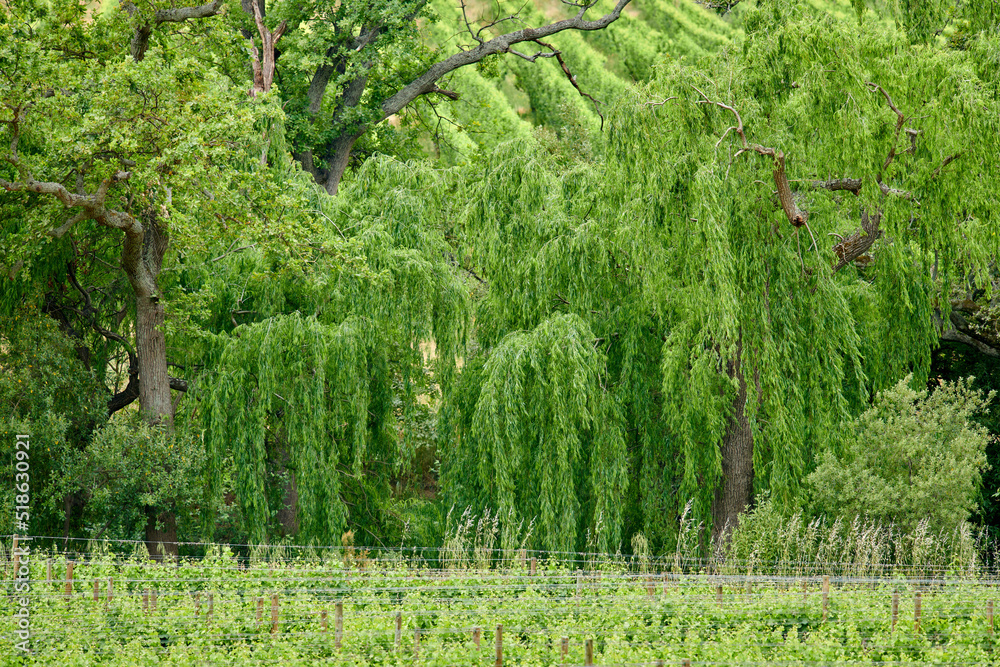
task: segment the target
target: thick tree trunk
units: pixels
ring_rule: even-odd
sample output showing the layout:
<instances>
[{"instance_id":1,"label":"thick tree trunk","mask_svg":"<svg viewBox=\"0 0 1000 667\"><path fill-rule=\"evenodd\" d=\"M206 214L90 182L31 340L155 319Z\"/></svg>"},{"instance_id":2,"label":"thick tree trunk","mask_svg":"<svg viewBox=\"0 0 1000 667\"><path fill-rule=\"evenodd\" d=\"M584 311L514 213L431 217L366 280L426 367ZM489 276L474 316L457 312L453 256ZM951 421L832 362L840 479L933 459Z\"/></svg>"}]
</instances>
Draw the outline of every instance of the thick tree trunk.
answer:
<instances>
[{"instance_id":1,"label":"thick tree trunk","mask_svg":"<svg viewBox=\"0 0 1000 667\"><path fill-rule=\"evenodd\" d=\"M173 407L171 402L169 378L167 372L164 326L164 306L154 297L138 297L137 303L136 344L139 369L139 383L140 403L146 420L152 424L157 424L171 432L173 425ZM147 548L152 559L156 560L178 555L176 517L169 511L158 513L154 507L146 507L147 521L145 531Z\"/></svg>"},{"instance_id":2,"label":"thick tree trunk","mask_svg":"<svg viewBox=\"0 0 1000 667\"><path fill-rule=\"evenodd\" d=\"M297 535L299 531L298 506L298 495L295 471L288 468L290 454L286 444L277 454L277 459L275 463L275 472L279 479L283 479L281 504L277 512L277 519L281 527L282 537L289 537Z\"/></svg>"},{"instance_id":3,"label":"thick tree trunk","mask_svg":"<svg viewBox=\"0 0 1000 667\"><path fill-rule=\"evenodd\" d=\"M139 372L139 398L144 416L149 423L161 425L168 430L172 429L172 409L169 378L166 359L164 325L165 319L164 308L156 296L137 298L136 344Z\"/></svg>"},{"instance_id":4,"label":"thick tree trunk","mask_svg":"<svg viewBox=\"0 0 1000 667\"><path fill-rule=\"evenodd\" d=\"M140 247L126 243L126 253L139 253L141 257L138 269L130 277L136 296L136 355L138 359L139 383L139 399L144 418L150 424L157 425L172 433L173 427L173 410L167 364L164 326L165 320L164 306L160 299L156 282L169 241L168 235L157 223L155 215L148 215ZM172 511L159 512L153 507L146 507L147 524L145 530L147 548L152 559L157 560L164 556L176 556L178 552L176 519Z\"/></svg>"},{"instance_id":5,"label":"thick tree trunk","mask_svg":"<svg viewBox=\"0 0 1000 667\"><path fill-rule=\"evenodd\" d=\"M713 525L712 536L714 542L724 538L736 527L740 513L747 509L752 502L754 474L753 461L754 444L752 431L746 412L747 386L742 369L742 345L738 344L734 359L729 364L728 373L738 381L739 388L733 402L733 413L728 423L722 446L722 459L723 479L716 491L712 507Z\"/></svg>"},{"instance_id":6,"label":"thick tree trunk","mask_svg":"<svg viewBox=\"0 0 1000 667\"><path fill-rule=\"evenodd\" d=\"M331 147L328 165L329 169L325 186L327 191L331 196L337 194L339 184L348 165L352 148L361 134L343 135L335 139Z\"/></svg>"},{"instance_id":7,"label":"thick tree trunk","mask_svg":"<svg viewBox=\"0 0 1000 667\"><path fill-rule=\"evenodd\" d=\"M159 561L177 557L179 553L177 541L177 529L175 513L168 511L157 514L155 509L147 506L146 511L147 522L145 530L146 538L146 546L151 559Z\"/></svg>"}]
</instances>

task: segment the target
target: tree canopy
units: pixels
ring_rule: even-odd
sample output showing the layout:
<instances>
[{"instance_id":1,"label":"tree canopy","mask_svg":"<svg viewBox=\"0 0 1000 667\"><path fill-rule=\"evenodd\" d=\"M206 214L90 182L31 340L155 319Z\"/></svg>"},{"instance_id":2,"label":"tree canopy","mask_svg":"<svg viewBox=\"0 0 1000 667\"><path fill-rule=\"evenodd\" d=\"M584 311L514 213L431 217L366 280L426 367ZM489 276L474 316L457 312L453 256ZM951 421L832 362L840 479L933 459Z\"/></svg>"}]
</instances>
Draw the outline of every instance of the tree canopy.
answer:
<instances>
[{"instance_id":1,"label":"tree canopy","mask_svg":"<svg viewBox=\"0 0 1000 667\"><path fill-rule=\"evenodd\" d=\"M777 1L745 10L743 43L700 63L663 62L653 81L626 94L609 112L606 154L593 164L560 165L512 144L494 151L472 196L466 219L466 244L491 286L475 317L486 360L456 400L459 447L452 461L461 498L497 507L508 502L501 475L472 475L477 457L517 470L520 458L500 456L494 443L503 442L506 451L543 446L546 441L566 442L557 465L527 465L523 486L558 487L571 508L607 494L601 474L617 480L635 504L617 517L591 509L574 538L557 519L535 509L535 493L519 509L541 519L539 535L559 536L559 549L584 548L585 529L614 537L638 530L666 544L686 502L718 532L764 490L786 511L803 502L802 481L841 423L906 373L924 383L938 338L934 316L947 310L951 284L969 280L989 290L988 273L998 250L990 173L997 161L997 87L989 63L996 37L985 32L965 49L931 48L871 13L842 21ZM532 381L542 386L563 376L577 398L568 410L560 393L521 387L509 357L535 355L528 343L572 314L575 324L559 345L561 362L572 367ZM624 433L627 444L608 448L609 458L581 457L576 448L594 428L612 441ZM612 405L595 428L581 410L603 399ZM579 353L580 336L587 336L600 355ZM544 418L551 411L570 421ZM531 364L534 377L546 368Z\"/></svg>"}]
</instances>

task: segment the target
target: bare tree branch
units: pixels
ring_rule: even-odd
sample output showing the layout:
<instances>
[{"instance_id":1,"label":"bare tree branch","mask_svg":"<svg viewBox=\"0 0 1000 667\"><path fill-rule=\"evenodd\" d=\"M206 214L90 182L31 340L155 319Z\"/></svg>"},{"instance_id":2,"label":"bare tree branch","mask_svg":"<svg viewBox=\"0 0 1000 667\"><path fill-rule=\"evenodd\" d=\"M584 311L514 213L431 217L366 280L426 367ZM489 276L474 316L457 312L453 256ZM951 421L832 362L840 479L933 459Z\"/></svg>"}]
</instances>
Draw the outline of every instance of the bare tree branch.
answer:
<instances>
[{"instance_id":1,"label":"bare tree branch","mask_svg":"<svg viewBox=\"0 0 1000 667\"><path fill-rule=\"evenodd\" d=\"M904 114L899 110L886 90L880 85L870 82L865 84L882 93L889 106L897 114L897 122L893 142L888 155L877 178L879 184L882 185L882 175L891 164L895 157L900 133L906 120Z\"/></svg>"},{"instance_id":2,"label":"bare tree branch","mask_svg":"<svg viewBox=\"0 0 1000 667\"><path fill-rule=\"evenodd\" d=\"M28 105L23 104L15 107L9 104L5 104L12 112L12 119L0 119L0 123L6 124L10 129L11 137L9 145L9 149L10 157L7 161L17 161L20 135L20 126L25 117Z\"/></svg>"},{"instance_id":3,"label":"bare tree branch","mask_svg":"<svg viewBox=\"0 0 1000 667\"><path fill-rule=\"evenodd\" d=\"M945 167L958 158L963 154L960 152L947 157L946 157L942 163L932 174L932 178L936 178L941 172Z\"/></svg>"},{"instance_id":4,"label":"bare tree branch","mask_svg":"<svg viewBox=\"0 0 1000 667\"><path fill-rule=\"evenodd\" d=\"M429 92L439 94L452 100L452 101L456 101L460 98L460 94L454 91L445 90L436 86Z\"/></svg>"},{"instance_id":5,"label":"bare tree branch","mask_svg":"<svg viewBox=\"0 0 1000 667\"><path fill-rule=\"evenodd\" d=\"M144 22L135 29L130 45L130 53L136 62L143 60L149 41L153 29L163 23L177 23L192 19L206 18L218 14L223 6L223 0L213 0L202 5L157 10L154 14L152 23ZM121 6L133 17L139 10L133 1L128 1Z\"/></svg>"},{"instance_id":6,"label":"bare tree branch","mask_svg":"<svg viewBox=\"0 0 1000 667\"><path fill-rule=\"evenodd\" d=\"M714 105L730 112L735 116L737 124L728 128L723 134L718 143L731 131L735 130L742 142L743 148L735 154L752 151L773 158L774 162L773 177L777 190L778 198L789 222L796 228L806 225L808 218L808 213L798 208L790 188L785 168L785 156L780 150L749 143L745 135L743 121L738 111L733 107L722 102L710 100L706 94L696 87L692 86L703 98L695 103Z\"/></svg>"},{"instance_id":7,"label":"bare tree branch","mask_svg":"<svg viewBox=\"0 0 1000 667\"><path fill-rule=\"evenodd\" d=\"M912 199L912 193L909 191L887 187L887 185L880 181L878 183L880 189L884 195L891 195L901 197L908 200Z\"/></svg>"},{"instance_id":8,"label":"bare tree branch","mask_svg":"<svg viewBox=\"0 0 1000 667\"><path fill-rule=\"evenodd\" d=\"M601 120L600 128L602 132L605 119L601 111L599 102L592 96L582 90L576 80L562 56L562 52L557 49L551 44L538 40L533 40L539 45L550 50L548 53L540 52L531 57L525 56L512 50L509 52L520 56L532 62L539 57L555 57L559 63L564 73L569 81L581 96L588 98L593 104L596 112Z\"/></svg>"},{"instance_id":9,"label":"bare tree branch","mask_svg":"<svg viewBox=\"0 0 1000 667\"><path fill-rule=\"evenodd\" d=\"M658 106L662 106L666 104L666 102L677 99L679 99L675 96L670 96L659 102L647 102L646 105L651 107Z\"/></svg>"},{"instance_id":10,"label":"bare tree branch","mask_svg":"<svg viewBox=\"0 0 1000 667\"><path fill-rule=\"evenodd\" d=\"M76 214L67 220L68 221L55 230L50 231L50 235L56 238L61 238L75 224L86 218L86 211L81 211Z\"/></svg>"},{"instance_id":11,"label":"bare tree branch","mask_svg":"<svg viewBox=\"0 0 1000 667\"><path fill-rule=\"evenodd\" d=\"M36 181L29 176L22 181L11 182L0 178L0 187L10 192L31 192L53 196L67 208L82 208L81 212L70 219L74 222L85 219L92 219L102 226L122 231L125 235L122 256L122 266L135 292L138 297L151 297L156 293L155 279L143 263L143 244L145 233L143 225L130 214L120 211L108 209L105 205L105 198L111 186L125 180L130 176L129 172L119 171L112 178L103 180L94 195L83 195L72 193L60 183ZM55 236L64 233L69 227L65 224L52 232Z\"/></svg>"},{"instance_id":12,"label":"bare tree branch","mask_svg":"<svg viewBox=\"0 0 1000 667\"><path fill-rule=\"evenodd\" d=\"M696 0L697 4L700 4L721 14L724 15L733 9L737 5L743 0Z\"/></svg>"},{"instance_id":13,"label":"bare tree branch","mask_svg":"<svg viewBox=\"0 0 1000 667\"><path fill-rule=\"evenodd\" d=\"M849 191L858 196L863 183L861 179L842 178L840 179L833 179L825 181L820 181L816 180L808 182L811 187L825 189L832 191Z\"/></svg>"},{"instance_id":14,"label":"bare tree branch","mask_svg":"<svg viewBox=\"0 0 1000 667\"><path fill-rule=\"evenodd\" d=\"M155 21L157 25L166 22L182 22L191 19L205 18L216 15L220 10L223 5L222 0L214 0L199 6L175 8L158 10L155 14Z\"/></svg>"},{"instance_id":15,"label":"bare tree branch","mask_svg":"<svg viewBox=\"0 0 1000 667\"><path fill-rule=\"evenodd\" d=\"M571 30L593 31L605 28L619 18L624 7L628 5L631 0L619 0L611 12L596 20L585 20L585 13L592 5L580 5L580 10L573 18L562 20L537 28L528 28L501 35L481 43L475 48L455 54L433 65L427 70L382 103L383 119L397 113L404 107L418 97L432 91L435 84L440 78L457 69L480 61L487 56L502 53L507 53L513 45L525 42L535 42L562 31Z\"/></svg>"}]
</instances>

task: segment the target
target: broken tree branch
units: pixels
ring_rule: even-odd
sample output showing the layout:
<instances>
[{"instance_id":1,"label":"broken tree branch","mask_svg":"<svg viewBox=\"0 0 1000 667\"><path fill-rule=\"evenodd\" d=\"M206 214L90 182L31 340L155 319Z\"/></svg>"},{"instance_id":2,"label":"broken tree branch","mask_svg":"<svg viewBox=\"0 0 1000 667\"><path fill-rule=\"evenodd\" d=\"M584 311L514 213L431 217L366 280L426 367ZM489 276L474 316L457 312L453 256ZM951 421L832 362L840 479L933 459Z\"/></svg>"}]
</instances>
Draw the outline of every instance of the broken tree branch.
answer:
<instances>
[{"instance_id":1,"label":"broken tree branch","mask_svg":"<svg viewBox=\"0 0 1000 667\"><path fill-rule=\"evenodd\" d=\"M252 69L254 76L254 83L250 93L252 97L269 92L272 86L275 73L275 47L287 29L287 21L283 21L273 33L266 27L258 2L252 1L255 24L261 40L261 52L260 56L251 38Z\"/></svg>"},{"instance_id":2,"label":"broken tree branch","mask_svg":"<svg viewBox=\"0 0 1000 667\"><path fill-rule=\"evenodd\" d=\"M854 232L844 239L833 248L839 259L833 270L835 273L865 254L882 235L880 225L882 214L880 210L870 217L866 210L861 211L861 229Z\"/></svg>"},{"instance_id":3,"label":"broken tree branch","mask_svg":"<svg viewBox=\"0 0 1000 667\"><path fill-rule=\"evenodd\" d=\"M941 172L945 167L958 158L963 154L960 152L947 157L946 157L942 163L932 174L932 178L936 178Z\"/></svg>"}]
</instances>

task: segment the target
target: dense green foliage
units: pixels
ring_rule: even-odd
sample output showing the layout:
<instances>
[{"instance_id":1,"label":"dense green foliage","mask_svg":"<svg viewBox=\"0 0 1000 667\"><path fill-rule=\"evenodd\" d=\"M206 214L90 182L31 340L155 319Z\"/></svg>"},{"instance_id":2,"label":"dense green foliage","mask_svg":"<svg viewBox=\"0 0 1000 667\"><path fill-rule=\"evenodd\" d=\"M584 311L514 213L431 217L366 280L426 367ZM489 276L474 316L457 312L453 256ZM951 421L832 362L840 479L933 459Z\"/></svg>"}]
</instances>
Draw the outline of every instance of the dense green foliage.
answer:
<instances>
[{"instance_id":1,"label":"dense green foliage","mask_svg":"<svg viewBox=\"0 0 1000 667\"><path fill-rule=\"evenodd\" d=\"M928 379L979 376L983 390L999 386L981 347L963 343L968 359L934 354L956 298L993 318L1000 239L993 174L1000 168L1000 18L992 4L757 0L712 9L687 0L638 0L603 31L569 31L493 56L441 78L436 89L381 123L384 100L435 62L469 47L479 27L485 37L576 15L566 3L389 2L271 2L260 25L280 37L273 89L259 89L249 63L260 64L261 28L240 2L184 23L163 22L163 6L35 0L0 7L0 270L0 431L32 433L32 533L140 538L173 516L180 534L239 542L399 544L442 540L453 513L490 511L507 542L526 525L525 546L558 552L638 550L667 555L686 540L702 549L736 513L768 497L767 512L851 521L858 512L905 527L961 528L972 511L995 523L998 458L996 409L961 382L923 394ZM137 410L140 302L164 307L165 358L174 391L158 416ZM77 215L53 184L145 226L143 257L165 252L148 296L126 268L125 228ZM344 149L354 146L344 180L323 184L328 157Z\"/></svg>"},{"instance_id":2,"label":"dense green foliage","mask_svg":"<svg viewBox=\"0 0 1000 667\"><path fill-rule=\"evenodd\" d=\"M808 479L813 494L812 510L835 516L863 515L879 520L896 523L900 530L912 530L920 521L927 521L934 529L955 530L974 508L982 471L986 464L987 430L971 421L994 396L984 397L970 388L967 382L946 384L931 394L911 390L904 379L894 387L879 394L874 406L862 414L855 422L842 425L839 445L825 452Z\"/></svg>"},{"instance_id":3,"label":"dense green foliage","mask_svg":"<svg viewBox=\"0 0 1000 667\"><path fill-rule=\"evenodd\" d=\"M679 511L691 497L695 517L705 520L722 479L722 445L740 384L733 372L719 372L738 358L749 398L744 406L753 432L754 487L787 511L803 502L803 481L818 454L836 445L830 438L877 393L911 372L916 385L926 380L938 337L933 315L952 284L976 266L986 268L999 251L991 183L977 175L997 167L997 85L983 57L996 47L986 34L968 51L910 46L907 35L870 15L842 21L777 2L745 11L743 45L695 65L663 63L654 82L623 97L610 113L606 159L568 165L516 143L500 147L486 160L469 206L463 239L491 288L476 310L477 337L488 360L469 369L483 379L462 378L450 486L459 502L506 508L511 497L490 462L518 472L527 488L562 488L568 508L588 507L575 539L563 541L558 548L584 548L588 529L603 543L642 530L658 549L671 544ZM886 242L874 245L871 264L832 270L838 259L827 238L847 235L877 210ZM753 145L782 151L799 207L809 212L808 228L795 229L773 198L775 158L758 154ZM548 379L537 362L523 385L515 367L553 347L536 332L554 330L557 322L570 322L559 351L567 366ZM549 502L543 493L528 492L518 510L541 521L540 535L565 536L557 521L534 504ZM596 509L607 488L617 501L628 479L629 505L610 514ZM569 382L577 399L568 410L559 392L538 393L545 382ZM562 457L558 466L525 454L548 442L568 443L545 454ZM860 179L857 195L819 185L831 178ZM911 152L900 128L913 122L919 135ZM579 441L591 452L606 452L598 465L578 454ZM583 335L602 353L575 352ZM967 499L948 510L966 517ZM603 418L592 423L587 417L602 403Z\"/></svg>"}]
</instances>

